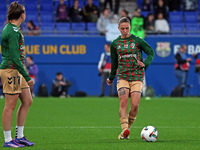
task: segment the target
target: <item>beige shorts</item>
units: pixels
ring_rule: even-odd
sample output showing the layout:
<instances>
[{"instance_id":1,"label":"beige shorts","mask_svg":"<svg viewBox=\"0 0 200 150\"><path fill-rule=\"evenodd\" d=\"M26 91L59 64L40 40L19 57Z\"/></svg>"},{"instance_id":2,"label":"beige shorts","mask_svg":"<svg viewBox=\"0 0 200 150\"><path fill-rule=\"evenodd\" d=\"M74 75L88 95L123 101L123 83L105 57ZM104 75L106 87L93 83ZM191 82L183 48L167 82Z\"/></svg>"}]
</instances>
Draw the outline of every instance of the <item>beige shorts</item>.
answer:
<instances>
[{"instance_id":1,"label":"beige shorts","mask_svg":"<svg viewBox=\"0 0 200 150\"><path fill-rule=\"evenodd\" d=\"M17 71L19 70L13 69L1 69L0 72L1 81L3 85L3 93L12 94L17 94L21 93L21 89L25 88L29 88L29 87L26 81L25 82L25 78Z\"/></svg>"},{"instance_id":2,"label":"beige shorts","mask_svg":"<svg viewBox=\"0 0 200 150\"><path fill-rule=\"evenodd\" d=\"M117 91L121 88L126 88L130 89L131 94L133 92L138 92L142 93L143 83L140 81L134 81L130 82L125 80L118 80L117 83Z\"/></svg>"}]
</instances>

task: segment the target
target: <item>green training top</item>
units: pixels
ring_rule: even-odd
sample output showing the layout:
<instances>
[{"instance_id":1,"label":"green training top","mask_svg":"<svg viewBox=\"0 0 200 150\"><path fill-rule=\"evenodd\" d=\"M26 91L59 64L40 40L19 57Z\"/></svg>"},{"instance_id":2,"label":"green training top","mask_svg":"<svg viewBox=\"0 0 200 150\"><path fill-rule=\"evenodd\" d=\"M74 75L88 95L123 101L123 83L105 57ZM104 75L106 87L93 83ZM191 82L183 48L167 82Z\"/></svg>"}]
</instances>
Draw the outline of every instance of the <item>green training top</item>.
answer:
<instances>
[{"instance_id":1,"label":"green training top","mask_svg":"<svg viewBox=\"0 0 200 150\"><path fill-rule=\"evenodd\" d=\"M139 17L135 16L131 21L131 29L130 33L137 36L142 38L143 40L144 38L144 26L143 28L144 24L144 18L143 17Z\"/></svg>"},{"instance_id":2,"label":"green training top","mask_svg":"<svg viewBox=\"0 0 200 150\"><path fill-rule=\"evenodd\" d=\"M142 39L136 36L132 35L128 38L123 38L122 40L121 36L120 36L111 43L111 72L108 79L113 80L115 77L117 71L117 79L119 80L124 79L122 80L133 81L141 81L142 83L144 76L144 68L137 66L137 62L136 59L142 61L145 65L145 68L149 66L151 63L153 59L155 54L153 49ZM147 55L147 59L143 62L142 51L144 51Z\"/></svg>"},{"instance_id":3,"label":"green training top","mask_svg":"<svg viewBox=\"0 0 200 150\"><path fill-rule=\"evenodd\" d=\"M4 28L2 32L1 39L2 60L0 67L0 69L17 69L22 76L24 77L27 82L32 79L30 77L24 68L23 63L24 65L25 59L25 53L24 42L24 38L22 34L20 32L18 27L17 26L10 23L8 23Z\"/></svg>"}]
</instances>

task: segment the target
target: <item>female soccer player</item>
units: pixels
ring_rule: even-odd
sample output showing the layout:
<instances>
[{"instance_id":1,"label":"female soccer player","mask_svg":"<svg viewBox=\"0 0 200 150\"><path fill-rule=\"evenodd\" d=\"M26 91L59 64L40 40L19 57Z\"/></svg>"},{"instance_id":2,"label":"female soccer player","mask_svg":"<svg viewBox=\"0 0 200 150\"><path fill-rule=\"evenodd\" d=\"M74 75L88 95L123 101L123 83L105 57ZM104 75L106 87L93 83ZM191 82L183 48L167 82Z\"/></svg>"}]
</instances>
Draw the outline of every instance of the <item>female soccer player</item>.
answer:
<instances>
[{"instance_id":1,"label":"female soccer player","mask_svg":"<svg viewBox=\"0 0 200 150\"><path fill-rule=\"evenodd\" d=\"M16 2L12 2L8 10L6 26L4 28L2 32L1 38L2 60L0 67L0 76L2 81L3 87L3 92L5 95L5 106L3 112L2 119L4 132L4 136L5 140L4 143L4 147L18 147L31 146L35 144L31 142L25 138L23 133L24 125L29 108L32 103L32 99L29 87L33 85L33 82L30 77L27 73L24 68L25 55L24 42L24 36L20 33L19 28L22 22L24 22L26 17L25 12L25 8L21 5ZM12 140L11 135L11 127L12 121L13 111L17 103L18 97L22 101L17 113L17 117L16 136L14 140Z\"/></svg>"},{"instance_id":2,"label":"female soccer player","mask_svg":"<svg viewBox=\"0 0 200 150\"><path fill-rule=\"evenodd\" d=\"M134 122L137 116L140 99L143 86L144 70L146 67L150 65L155 55L153 49L142 39L136 36L130 34L130 30L131 28L129 18L124 17L119 20L118 24L118 28L121 33L121 35L114 40L111 44L111 72L107 80L107 84L110 85L112 84L117 72L117 87L120 104L119 112L120 120L122 131L118 137L119 140L125 139L129 138L130 130L131 126ZM128 115L127 113L128 103L129 93L131 97L131 107ZM148 55L146 59L143 63L142 50Z\"/></svg>"}]
</instances>

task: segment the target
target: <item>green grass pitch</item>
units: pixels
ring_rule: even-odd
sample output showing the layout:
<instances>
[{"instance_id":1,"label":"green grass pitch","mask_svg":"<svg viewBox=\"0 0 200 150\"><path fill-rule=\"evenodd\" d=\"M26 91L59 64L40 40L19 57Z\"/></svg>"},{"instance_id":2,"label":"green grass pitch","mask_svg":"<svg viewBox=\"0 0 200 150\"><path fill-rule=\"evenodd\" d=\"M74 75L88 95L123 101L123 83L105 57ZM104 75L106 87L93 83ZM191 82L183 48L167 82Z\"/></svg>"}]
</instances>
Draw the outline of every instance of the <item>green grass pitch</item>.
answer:
<instances>
[{"instance_id":1,"label":"green grass pitch","mask_svg":"<svg viewBox=\"0 0 200 150\"><path fill-rule=\"evenodd\" d=\"M153 98L150 100L141 99L138 115L136 121L131 130L130 139L121 141L117 139L118 135L121 131L118 114L119 106L119 102L118 98L105 97L103 98L94 97L76 98L75 97L69 98L54 98L50 97L48 98L34 98L34 101L29 111L25 126L25 136L31 141L35 142L34 147L26 147L20 149L53 150L65 150L63 149L72 150L200 150L200 144L200 98L198 97L170 98L171 97ZM158 129L159 135L157 142L144 142L139 135L143 127L148 125L153 125ZM14 138L16 121L16 114L17 108L15 108L12 127L12 136ZM0 129L2 130L0 133L0 149L3 148L3 133L2 122L0 122ZM0 99L0 111L3 112L4 103L4 99Z\"/></svg>"}]
</instances>

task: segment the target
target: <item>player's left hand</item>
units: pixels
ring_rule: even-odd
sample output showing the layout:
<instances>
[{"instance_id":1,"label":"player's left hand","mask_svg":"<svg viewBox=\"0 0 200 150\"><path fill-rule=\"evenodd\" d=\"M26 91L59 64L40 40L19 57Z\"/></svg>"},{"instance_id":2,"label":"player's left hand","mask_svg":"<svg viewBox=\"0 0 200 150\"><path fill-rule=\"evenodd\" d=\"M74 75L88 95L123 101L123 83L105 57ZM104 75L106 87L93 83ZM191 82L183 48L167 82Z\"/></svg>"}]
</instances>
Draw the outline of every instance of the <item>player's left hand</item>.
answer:
<instances>
[{"instance_id":1,"label":"player's left hand","mask_svg":"<svg viewBox=\"0 0 200 150\"><path fill-rule=\"evenodd\" d=\"M113 82L113 80L110 80L109 77L106 81L108 85L111 85Z\"/></svg>"},{"instance_id":2,"label":"player's left hand","mask_svg":"<svg viewBox=\"0 0 200 150\"><path fill-rule=\"evenodd\" d=\"M137 65L141 67L145 67L144 63L140 61L137 61Z\"/></svg>"}]
</instances>

